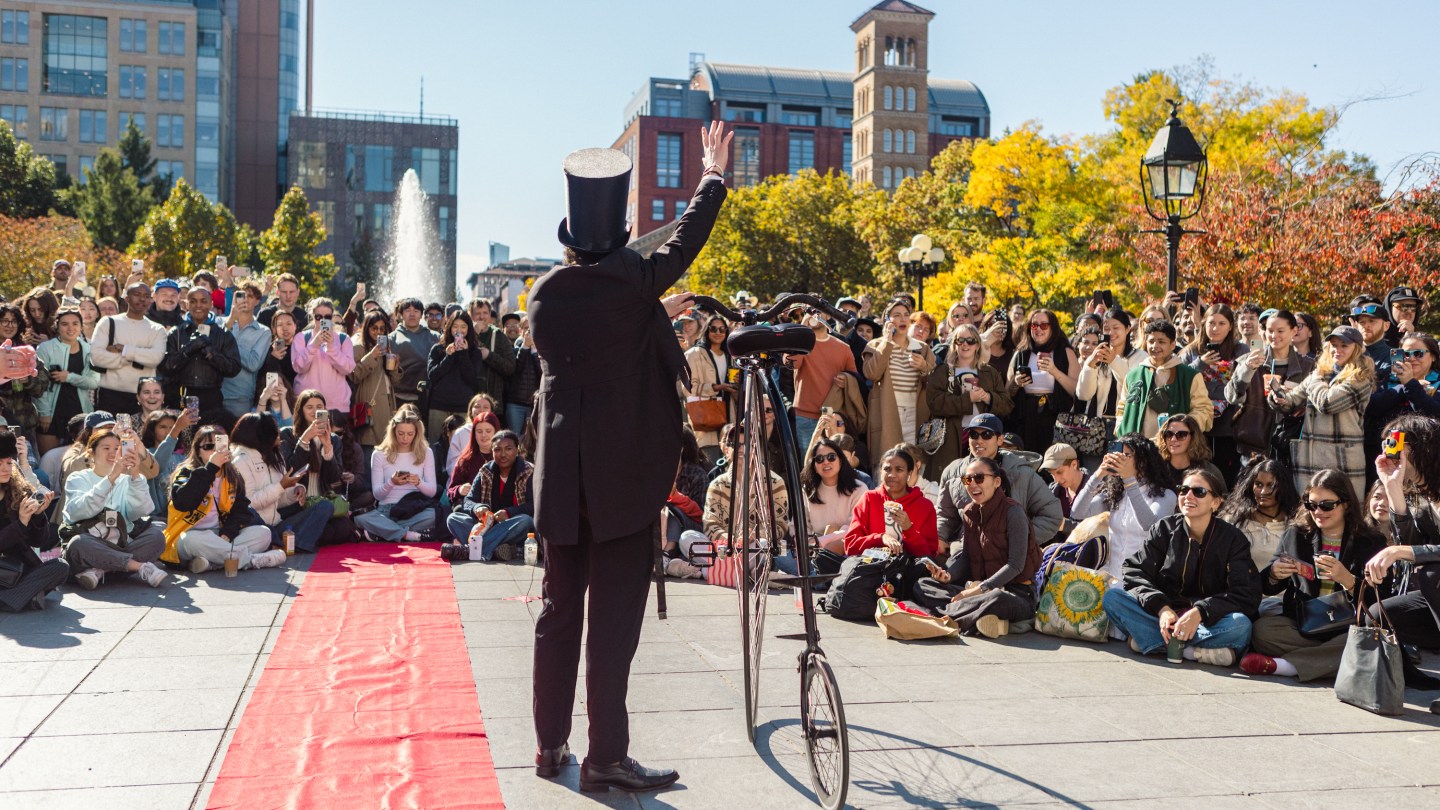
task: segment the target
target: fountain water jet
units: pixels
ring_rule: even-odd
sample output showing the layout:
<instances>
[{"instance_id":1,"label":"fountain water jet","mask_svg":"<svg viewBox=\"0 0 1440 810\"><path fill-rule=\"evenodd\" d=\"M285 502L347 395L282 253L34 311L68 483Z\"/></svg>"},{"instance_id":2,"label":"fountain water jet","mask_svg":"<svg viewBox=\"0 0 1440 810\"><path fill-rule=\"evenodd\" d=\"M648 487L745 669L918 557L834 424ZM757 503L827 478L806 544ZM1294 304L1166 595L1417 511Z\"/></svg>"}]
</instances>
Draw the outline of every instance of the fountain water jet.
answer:
<instances>
[{"instance_id":1,"label":"fountain water jet","mask_svg":"<svg viewBox=\"0 0 1440 810\"><path fill-rule=\"evenodd\" d=\"M394 202L394 216L387 255L381 271L376 298L384 306L389 306L402 297L416 297L427 304L432 302L449 303L453 298L452 285L445 278L449 271L445 263L428 196L421 187L418 176L413 169L407 169L396 191Z\"/></svg>"}]
</instances>

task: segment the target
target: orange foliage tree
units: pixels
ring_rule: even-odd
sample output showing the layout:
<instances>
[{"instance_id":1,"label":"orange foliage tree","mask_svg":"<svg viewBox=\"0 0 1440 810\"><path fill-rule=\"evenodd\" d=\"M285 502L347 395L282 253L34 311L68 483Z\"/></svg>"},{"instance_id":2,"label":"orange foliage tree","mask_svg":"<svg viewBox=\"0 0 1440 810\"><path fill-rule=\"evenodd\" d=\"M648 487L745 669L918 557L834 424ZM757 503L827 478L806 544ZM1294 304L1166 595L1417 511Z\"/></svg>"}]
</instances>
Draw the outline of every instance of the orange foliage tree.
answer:
<instances>
[{"instance_id":1,"label":"orange foliage tree","mask_svg":"<svg viewBox=\"0 0 1440 810\"><path fill-rule=\"evenodd\" d=\"M83 222L73 218L55 216L21 219L0 216L0 291L11 301L37 286L49 283L51 265L55 259L81 260L87 262L87 274L92 283L103 274L112 274L122 279L128 274L127 259L111 249L96 249Z\"/></svg>"}]
</instances>

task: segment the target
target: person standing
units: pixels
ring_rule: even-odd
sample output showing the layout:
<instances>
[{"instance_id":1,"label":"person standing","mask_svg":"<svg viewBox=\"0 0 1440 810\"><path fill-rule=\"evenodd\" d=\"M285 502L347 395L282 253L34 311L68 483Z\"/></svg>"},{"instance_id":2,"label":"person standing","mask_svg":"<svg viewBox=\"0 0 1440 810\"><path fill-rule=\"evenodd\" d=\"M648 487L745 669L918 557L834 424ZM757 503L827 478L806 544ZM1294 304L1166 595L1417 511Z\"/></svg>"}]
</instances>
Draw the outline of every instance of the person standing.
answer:
<instances>
[{"instance_id":1,"label":"person standing","mask_svg":"<svg viewBox=\"0 0 1440 810\"><path fill-rule=\"evenodd\" d=\"M225 328L235 339L241 364L240 370L222 380L221 389L225 409L236 418L253 410L256 404L257 376L266 363L266 358L271 348L272 331L254 318L255 307L261 301L261 290L254 282L246 282L232 292Z\"/></svg>"},{"instance_id":2,"label":"person standing","mask_svg":"<svg viewBox=\"0 0 1440 810\"><path fill-rule=\"evenodd\" d=\"M62 310L56 320L58 336L44 342L36 348L35 358L37 369L49 375L50 387L40 396L37 407L42 427L37 443L41 454L68 440L67 424L71 417L94 410L93 391L98 387L99 376L90 365L91 347L82 337L82 319L78 310Z\"/></svg>"},{"instance_id":3,"label":"person standing","mask_svg":"<svg viewBox=\"0 0 1440 810\"><path fill-rule=\"evenodd\" d=\"M506 384L516 368L515 340L495 325L492 306L489 300L482 298L473 303L471 316L474 336L469 339L478 349L479 359L484 365L484 385L477 389L487 391L497 403L505 403Z\"/></svg>"},{"instance_id":4,"label":"person standing","mask_svg":"<svg viewBox=\"0 0 1440 810\"><path fill-rule=\"evenodd\" d=\"M590 746L580 772L581 790L654 790L676 782L676 771L645 768L629 757L629 723L625 704L630 666L637 646L654 562L656 521L673 485L681 447L683 416L674 388L688 367L670 325L690 297L659 298L682 276L706 242L727 193L722 179L731 148L723 121L702 130L703 168L699 184L671 239L647 258L624 248L629 236L625 215L632 163L622 152L606 149L583 149L565 158L569 216L560 224L558 238L566 248L566 265L550 271L535 284L527 301L533 338L542 362L534 517L545 547L544 606L536 626L533 704L538 744L536 773L543 777L555 777L566 762L588 589L590 596L587 677ZM596 334L606 335L603 347L593 342Z\"/></svg>"},{"instance_id":5,"label":"person standing","mask_svg":"<svg viewBox=\"0 0 1440 810\"><path fill-rule=\"evenodd\" d=\"M219 327L211 317L212 300L209 292L201 288L194 288L187 297L189 311L178 325L169 332L166 344L166 355L160 366L166 387L176 398L194 396L198 398L203 423L233 424L233 417L224 411L221 384L225 378L240 372L241 365L238 347L234 336Z\"/></svg>"},{"instance_id":6,"label":"person standing","mask_svg":"<svg viewBox=\"0 0 1440 810\"><path fill-rule=\"evenodd\" d=\"M291 342L291 361L297 373L295 383L297 390L317 390L322 393L328 406L346 414L350 411L352 392L347 376L355 367L354 347L351 339L336 327L334 303L323 297L310 300L309 306L315 327L296 335Z\"/></svg>"},{"instance_id":7,"label":"person standing","mask_svg":"<svg viewBox=\"0 0 1440 810\"><path fill-rule=\"evenodd\" d=\"M255 318L268 329L276 312L289 312L294 320L297 330L301 330L308 326L309 317L304 307L299 305L300 289L297 278L289 273L282 273L276 280L277 303L259 310Z\"/></svg>"},{"instance_id":8,"label":"person standing","mask_svg":"<svg viewBox=\"0 0 1440 810\"><path fill-rule=\"evenodd\" d=\"M127 286L124 298L127 308L125 314L103 317L98 321L91 337L91 365L101 372L95 407L115 413L133 413L135 399L141 378L155 376L159 365L165 355L166 329L145 317L152 301L149 285L140 282Z\"/></svg>"},{"instance_id":9,"label":"person standing","mask_svg":"<svg viewBox=\"0 0 1440 810\"><path fill-rule=\"evenodd\" d=\"M809 445L821 413L821 406L834 385L843 383L845 372L859 374L853 355L841 340L831 338L827 325L818 312L811 310L802 321L815 333L815 346L808 355L796 355L792 357L796 394L793 409L795 416L797 445L803 448Z\"/></svg>"},{"instance_id":10,"label":"person standing","mask_svg":"<svg viewBox=\"0 0 1440 810\"><path fill-rule=\"evenodd\" d=\"M400 325L389 337L391 352L397 356L401 376L394 387L397 405L405 403L419 403L419 386L426 378L430 351L439 341L440 335L424 324L424 304L417 298L405 298L397 303L395 319Z\"/></svg>"}]
</instances>

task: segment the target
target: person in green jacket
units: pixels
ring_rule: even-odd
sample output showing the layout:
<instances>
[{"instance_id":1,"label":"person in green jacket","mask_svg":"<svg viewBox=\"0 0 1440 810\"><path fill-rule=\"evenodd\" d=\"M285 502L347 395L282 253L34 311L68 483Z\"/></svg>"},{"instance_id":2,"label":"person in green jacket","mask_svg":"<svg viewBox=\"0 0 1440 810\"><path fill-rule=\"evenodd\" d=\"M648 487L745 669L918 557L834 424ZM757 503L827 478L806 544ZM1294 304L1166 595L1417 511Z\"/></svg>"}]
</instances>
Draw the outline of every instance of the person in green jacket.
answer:
<instances>
[{"instance_id":1,"label":"person in green jacket","mask_svg":"<svg viewBox=\"0 0 1440 810\"><path fill-rule=\"evenodd\" d=\"M1146 357L1132 367L1126 376L1124 399L1117 411L1117 437L1136 432L1148 436L1157 434L1162 415L1187 413L1192 416L1202 432L1210 430L1213 422L1214 408L1203 378L1193 367L1183 364L1175 354L1176 342L1176 328L1168 321L1153 321L1144 328Z\"/></svg>"}]
</instances>

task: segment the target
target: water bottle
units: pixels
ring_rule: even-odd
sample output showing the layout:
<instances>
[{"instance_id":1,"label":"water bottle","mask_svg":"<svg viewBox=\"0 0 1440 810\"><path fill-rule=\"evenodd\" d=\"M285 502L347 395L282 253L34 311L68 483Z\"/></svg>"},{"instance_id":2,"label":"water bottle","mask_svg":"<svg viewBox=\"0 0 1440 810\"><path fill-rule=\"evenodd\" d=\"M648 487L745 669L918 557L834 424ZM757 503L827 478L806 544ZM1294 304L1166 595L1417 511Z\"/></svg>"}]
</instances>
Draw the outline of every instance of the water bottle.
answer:
<instances>
[{"instance_id":1,"label":"water bottle","mask_svg":"<svg viewBox=\"0 0 1440 810\"><path fill-rule=\"evenodd\" d=\"M531 532L527 536L524 546L524 561L526 565L533 566L538 565L539 557L539 548L535 533Z\"/></svg>"},{"instance_id":2,"label":"water bottle","mask_svg":"<svg viewBox=\"0 0 1440 810\"><path fill-rule=\"evenodd\" d=\"M295 534L291 526L287 523L282 534L282 542L284 550L287 556L292 556L296 553Z\"/></svg>"}]
</instances>

